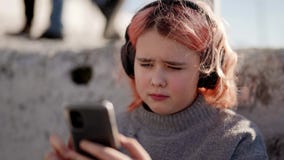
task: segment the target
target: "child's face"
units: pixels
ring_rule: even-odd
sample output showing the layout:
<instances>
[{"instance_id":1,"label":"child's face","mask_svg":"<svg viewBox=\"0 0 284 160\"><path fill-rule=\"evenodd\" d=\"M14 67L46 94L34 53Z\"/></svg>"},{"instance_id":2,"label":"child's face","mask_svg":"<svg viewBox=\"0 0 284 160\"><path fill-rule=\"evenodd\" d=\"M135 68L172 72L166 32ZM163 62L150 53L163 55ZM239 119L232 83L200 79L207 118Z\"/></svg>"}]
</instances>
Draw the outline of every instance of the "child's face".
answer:
<instances>
[{"instance_id":1,"label":"child's face","mask_svg":"<svg viewBox=\"0 0 284 160\"><path fill-rule=\"evenodd\" d=\"M175 41L162 36L155 30L150 30L141 35L137 40L136 49L136 54L134 68L136 88L138 93L141 98L154 112L162 115L171 114L182 110L191 104L197 95L197 87L199 76L199 67L200 59L199 54L189 49L183 45Z\"/></svg>"}]
</instances>

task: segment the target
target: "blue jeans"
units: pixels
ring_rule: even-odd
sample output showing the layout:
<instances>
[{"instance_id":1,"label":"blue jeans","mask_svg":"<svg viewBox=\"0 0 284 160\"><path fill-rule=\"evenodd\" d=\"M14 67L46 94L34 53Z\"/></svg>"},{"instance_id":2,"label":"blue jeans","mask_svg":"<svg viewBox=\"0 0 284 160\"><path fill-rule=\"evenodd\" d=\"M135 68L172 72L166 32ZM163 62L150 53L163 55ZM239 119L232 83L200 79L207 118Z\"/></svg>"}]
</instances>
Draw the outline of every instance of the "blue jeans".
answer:
<instances>
[{"instance_id":1,"label":"blue jeans","mask_svg":"<svg viewBox=\"0 0 284 160\"><path fill-rule=\"evenodd\" d=\"M63 4L63 0L53 0L52 8L52 12L50 20L50 25L48 29L49 32L56 33L61 33L63 28L62 21L62 14Z\"/></svg>"}]
</instances>

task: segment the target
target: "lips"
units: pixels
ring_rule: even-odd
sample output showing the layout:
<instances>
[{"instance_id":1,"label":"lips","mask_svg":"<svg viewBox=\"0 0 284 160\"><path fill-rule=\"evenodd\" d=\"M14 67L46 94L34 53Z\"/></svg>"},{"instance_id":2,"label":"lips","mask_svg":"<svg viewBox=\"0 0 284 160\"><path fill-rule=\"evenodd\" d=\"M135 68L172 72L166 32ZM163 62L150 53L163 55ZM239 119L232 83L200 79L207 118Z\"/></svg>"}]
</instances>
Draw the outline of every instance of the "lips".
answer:
<instances>
[{"instance_id":1,"label":"lips","mask_svg":"<svg viewBox=\"0 0 284 160\"><path fill-rule=\"evenodd\" d=\"M169 96L161 94L149 94L149 95L153 100L158 101L162 101L167 99L168 97L169 99Z\"/></svg>"}]
</instances>

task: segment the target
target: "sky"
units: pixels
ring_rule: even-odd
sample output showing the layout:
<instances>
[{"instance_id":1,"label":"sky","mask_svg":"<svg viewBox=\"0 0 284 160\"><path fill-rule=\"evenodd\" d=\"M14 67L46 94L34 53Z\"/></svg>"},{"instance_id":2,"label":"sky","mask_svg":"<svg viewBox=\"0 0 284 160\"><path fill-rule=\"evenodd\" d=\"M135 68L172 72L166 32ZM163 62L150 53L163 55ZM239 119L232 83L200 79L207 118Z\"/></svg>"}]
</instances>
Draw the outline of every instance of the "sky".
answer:
<instances>
[{"instance_id":1,"label":"sky","mask_svg":"<svg viewBox=\"0 0 284 160\"><path fill-rule=\"evenodd\" d=\"M224 19L228 24L227 29L230 41L234 47L239 48L253 47L264 48L270 47L273 48L277 48L279 47L284 48L284 1L282 0L222 0L221 5L221 14Z\"/></svg>"},{"instance_id":2,"label":"sky","mask_svg":"<svg viewBox=\"0 0 284 160\"><path fill-rule=\"evenodd\" d=\"M220 12L222 18L223 18L231 45L235 48L246 48L250 47L267 48L280 48L278 47L284 48L284 0L221 0L220 7ZM131 13L137 11L137 8L141 8L145 3L153 1L151 0L125 0L125 4L123 7L124 10Z\"/></svg>"}]
</instances>

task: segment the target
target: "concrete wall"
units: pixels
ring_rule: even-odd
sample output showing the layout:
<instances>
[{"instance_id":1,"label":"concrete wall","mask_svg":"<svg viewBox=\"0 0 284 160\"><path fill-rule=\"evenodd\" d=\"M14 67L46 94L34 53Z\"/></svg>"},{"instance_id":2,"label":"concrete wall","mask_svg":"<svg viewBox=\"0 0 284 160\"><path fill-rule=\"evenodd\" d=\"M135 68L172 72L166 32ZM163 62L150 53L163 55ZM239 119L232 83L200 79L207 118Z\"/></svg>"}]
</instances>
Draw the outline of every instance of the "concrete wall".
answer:
<instances>
[{"instance_id":1,"label":"concrete wall","mask_svg":"<svg viewBox=\"0 0 284 160\"><path fill-rule=\"evenodd\" d=\"M111 100L115 104L117 112L122 111L128 103L129 95L127 88L127 81L120 77L120 68L117 57L118 53L118 48L112 45L105 48L91 50L69 51L50 50L40 51L36 51L32 48L11 49L0 49L0 125L2 126L0 130L0 160L38 160L43 158L43 154L49 149L48 140L50 133L57 133L64 137L68 137L67 128L63 116L63 112L64 104L68 103L84 101L92 101L104 98ZM88 68L92 70L91 78ZM72 73L74 73L75 78L72 78Z\"/></svg>"},{"instance_id":2,"label":"concrete wall","mask_svg":"<svg viewBox=\"0 0 284 160\"><path fill-rule=\"evenodd\" d=\"M93 100L105 98L110 100L114 103L116 111L119 112L124 111L130 99L129 89L127 85L127 80L122 76L119 58L119 48L121 43L105 45L101 48L85 50L81 49L76 50L58 49L51 47L45 47L45 49L36 49L29 47L18 47L6 48L2 46L0 49L0 123L1 127L0 134L0 159L7 160L35 160L42 159L45 152L49 149L48 138L51 133L57 133L61 136L66 138L68 134L67 129L63 115L64 104L68 103ZM238 111L250 119L255 121L264 134L267 144L271 159L284 158L284 129L283 125L284 119L283 96L284 78L283 74L284 66L284 50L258 50L253 49L239 51L240 55L240 67L238 73L239 74L240 100Z\"/></svg>"},{"instance_id":3,"label":"concrete wall","mask_svg":"<svg viewBox=\"0 0 284 160\"><path fill-rule=\"evenodd\" d=\"M283 128L284 120L284 70L284 49L249 49L247 50L242 50L238 51L240 59L239 60L239 72L238 70L239 78L238 83L240 91L238 112L246 116L257 124L263 133L267 144L268 151L272 160L284 159L284 126Z\"/></svg>"}]
</instances>

